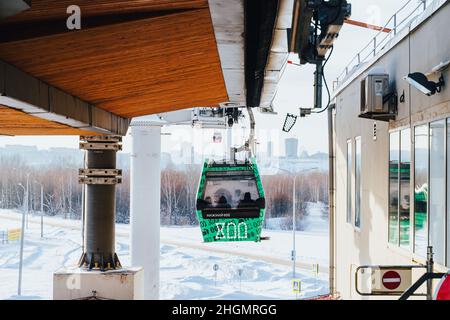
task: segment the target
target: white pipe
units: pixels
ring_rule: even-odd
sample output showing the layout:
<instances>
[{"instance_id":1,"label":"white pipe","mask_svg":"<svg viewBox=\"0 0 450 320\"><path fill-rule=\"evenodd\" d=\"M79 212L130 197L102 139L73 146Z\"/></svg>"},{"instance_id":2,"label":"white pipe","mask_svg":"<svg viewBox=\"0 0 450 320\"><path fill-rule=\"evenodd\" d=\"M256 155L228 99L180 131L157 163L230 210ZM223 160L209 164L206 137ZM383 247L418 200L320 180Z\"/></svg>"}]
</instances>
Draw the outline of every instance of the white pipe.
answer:
<instances>
[{"instance_id":1,"label":"white pipe","mask_svg":"<svg viewBox=\"0 0 450 320\"><path fill-rule=\"evenodd\" d=\"M329 106L328 111L328 133L329 155L329 178L328 182L329 186L329 195L328 199L329 205L329 290L332 297L336 297L336 241L335 218L335 147L333 119L333 110L335 106L334 104Z\"/></svg>"},{"instance_id":2,"label":"white pipe","mask_svg":"<svg viewBox=\"0 0 450 320\"><path fill-rule=\"evenodd\" d=\"M131 229L131 244L130 248L131 256L131 264L135 267L143 267L144 271L144 299L149 300L155 300L159 298L160 244L160 178L161 170L160 166L161 150L161 126L144 126L140 127L132 126L131 129L132 143L131 162L130 185L130 207Z\"/></svg>"},{"instance_id":3,"label":"white pipe","mask_svg":"<svg viewBox=\"0 0 450 320\"><path fill-rule=\"evenodd\" d=\"M295 240L296 232L296 176L294 173L293 178L293 211L292 215L293 223L292 221L293 233L292 256L293 266L293 270L292 274L293 280L296 276L296 238Z\"/></svg>"}]
</instances>

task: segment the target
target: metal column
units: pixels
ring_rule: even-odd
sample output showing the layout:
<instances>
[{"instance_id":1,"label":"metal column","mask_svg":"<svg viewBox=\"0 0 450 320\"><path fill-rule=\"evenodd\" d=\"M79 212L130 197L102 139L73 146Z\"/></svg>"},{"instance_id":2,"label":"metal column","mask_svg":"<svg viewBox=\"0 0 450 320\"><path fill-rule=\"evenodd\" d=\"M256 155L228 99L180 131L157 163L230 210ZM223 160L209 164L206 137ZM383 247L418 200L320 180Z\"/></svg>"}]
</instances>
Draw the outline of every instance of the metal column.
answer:
<instances>
[{"instance_id":1,"label":"metal column","mask_svg":"<svg viewBox=\"0 0 450 320\"><path fill-rule=\"evenodd\" d=\"M320 61L316 63L316 70L314 73L314 109L322 109L322 98L323 78L323 61Z\"/></svg>"},{"instance_id":2,"label":"metal column","mask_svg":"<svg viewBox=\"0 0 450 320\"><path fill-rule=\"evenodd\" d=\"M116 152L121 149L122 136L81 136L80 149L85 150L86 154L85 168L79 170L79 182L85 185L85 200L84 204L85 208L84 232L84 251L79 262L79 266L90 269L98 269L103 271L122 267L115 251L115 194L116 184L121 182L121 170L116 169Z\"/></svg>"}]
</instances>

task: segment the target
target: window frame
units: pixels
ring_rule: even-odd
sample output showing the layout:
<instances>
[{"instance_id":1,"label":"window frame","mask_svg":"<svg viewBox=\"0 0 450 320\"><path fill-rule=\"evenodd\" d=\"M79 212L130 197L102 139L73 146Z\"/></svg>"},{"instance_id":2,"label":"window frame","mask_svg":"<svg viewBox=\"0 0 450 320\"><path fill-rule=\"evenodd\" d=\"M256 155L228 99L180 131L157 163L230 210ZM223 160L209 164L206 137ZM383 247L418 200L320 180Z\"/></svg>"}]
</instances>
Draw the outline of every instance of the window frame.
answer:
<instances>
[{"instance_id":1,"label":"window frame","mask_svg":"<svg viewBox=\"0 0 450 320\"><path fill-rule=\"evenodd\" d=\"M347 142L346 163L346 218L346 223L353 225L353 187L354 183L353 166L354 163L353 158L353 140L348 138Z\"/></svg>"},{"instance_id":2,"label":"window frame","mask_svg":"<svg viewBox=\"0 0 450 320\"><path fill-rule=\"evenodd\" d=\"M413 239L412 244L412 254L415 259L422 259L426 260L426 252L424 256L416 251L416 211L415 190L417 178L416 173L416 136L416 129L420 127L426 127L427 133L426 141L427 145L426 149L427 149L427 178L426 182L429 189L430 158L430 122L425 122L423 123L418 123L413 126L413 137L414 144L412 149L413 159L413 170L414 174L413 179L413 213L412 220L413 224L412 235ZM427 196L426 203L427 208L426 209L427 228L426 232L427 232L426 238L428 247L429 243L429 196Z\"/></svg>"},{"instance_id":3,"label":"window frame","mask_svg":"<svg viewBox=\"0 0 450 320\"><path fill-rule=\"evenodd\" d=\"M434 261L437 266L448 269L450 266L450 181L449 177L450 167L450 114L445 114L447 115L421 121L415 122L408 126L397 128L388 132L388 148L389 154L388 161L390 161L390 151L391 145L390 134L397 132L399 133L399 166L402 159L402 146L405 143L402 138L402 131L406 129L410 129L410 159L411 163L410 178L411 183L409 192L410 198L410 242L408 247L404 247L400 246L400 223L398 224L399 240L396 244L389 242L389 214L387 224L387 243L388 247L395 251L407 253L414 261L425 263L426 257L426 252L418 252L416 247L417 241L416 218L416 209L415 192L417 177L416 173L417 161L417 141L416 130L420 127L424 127L427 133L426 142L426 154L423 159L427 159L426 176L426 181L428 188L428 193L426 201L426 219L427 223L426 230L426 246L431 245L431 239L430 235L431 227L430 202L431 188L430 184L431 168L431 124L435 122L444 121L443 149L444 161L443 171L445 188L443 204L445 212L443 221L445 233L442 240L445 242L443 251L444 255L443 259L444 263ZM388 192L387 196L388 200L387 207L388 213L390 206L390 186L389 188L390 179L388 173ZM399 202L400 200L400 194L401 180L400 177L398 181L399 191ZM355 153L355 169L356 167L356 151ZM400 218L400 208L399 210L399 220Z\"/></svg>"},{"instance_id":4,"label":"window frame","mask_svg":"<svg viewBox=\"0 0 450 320\"><path fill-rule=\"evenodd\" d=\"M355 189L354 198L354 209L353 220L354 218L353 224L354 228L358 231L360 231L362 227L362 189L362 140L361 136L357 136L355 139L354 164L353 164L355 172L354 177L354 191ZM359 193L359 225L356 224L357 220L357 209L358 191ZM360 169L358 177L358 164L357 160L358 142L359 144L359 155L360 153L359 162ZM359 188L357 188L357 179L359 176Z\"/></svg>"},{"instance_id":5,"label":"window frame","mask_svg":"<svg viewBox=\"0 0 450 320\"><path fill-rule=\"evenodd\" d=\"M413 239L412 240L413 232L412 230L413 224L412 225L413 220L414 210L412 194L413 178L415 175L411 172L414 170L413 155L414 152L413 149L414 146L412 142L413 141L412 136L414 133L411 127L407 127L399 130L399 170L399 192L398 215L398 226L399 230L398 243L399 248L407 251L412 253L413 251L412 247ZM403 136L404 132L409 130L409 141L407 142L409 150L409 185L408 189L409 203L409 233L408 246L402 246L401 239L401 204L403 196L402 189L402 185L401 166L403 162L403 144L404 146Z\"/></svg>"},{"instance_id":6,"label":"window frame","mask_svg":"<svg viewBox=\"0 0 450 320\"><path fill-rule=\"evenodd\" d=\"M397 128L388 132L388 181L387 200L388 198L387 210L388 214L387 219L387 243L389 247L399 249L400 251L407 252L410 254L414 254L415 242L415 230L414 217L415 213L414 198L415 174L412 173L415 171L415 141L413 135L415 139L415 130L416 126L411 127L407 126L405 127ZM404 132L409 130L409 141L407 141L409 150L410 170L409 189L408 193L409 197L409 242L408 246L401 246L401 219L400 209L402 198L402 183L401 170L403 147L405 143L403 136ZM397 156L398 160L397 199L398 197L397 210L397 224L396 228L397 238L397 242L390 242L390 208L391 186L390 170L391 152L391 134L397 134L398 144Z\"/></svg>"},{"instance_id":7,"label":"window frame","mask_svg":"<svg viewBox=\"0 0 450 320\"><path fill-rule=\"evenodd\" d=\"M399 162L398 166L400 166L401 140L401 129L397 129L388 132L388 180L387 197L388 201L387 212L387 242L388 246L391 246L396 248L400 248L400 241L399 236L400 236L399 209L399 203L397 205L397 243L390 242L390 211L391 183L390 172L391 150L391 134L398 134L398 156ZM397 201L399 202L400 198L400 177L398 177L397 182Z\"/></svg>"},{"instance_id":8,"label":"window frame","mask_svg":"<svg viewBox=\"0 0 450 320\"><path fill-rule=\"evenodd\" d=\"M447 133L448 128L447 126L448 120L448 116L443 118L438 118L430 120L427 124L428 126L428 192L429 192L427 201L428 203L427 212L428 224L427 245L430 246L431 244L431 228L432 224L431 205L431 190L432 192L431 183L431 154L432 124L442 121L444 123L443 134L444 139L443 143L444 147L443 153L444 157L443 161L444 165L444 180L443 184L445 189L444 192L444 199L443 206L445 211L443 225L444 223L444 235L443 264L437 261L436 252L437 251L433 250L434 256L434 260L435 264L443 266L448 266L448 257L447 253L448 249L447 244L448 231L447 227L448 221L447 208L447 204L449 200L447 197L447 186L448 188L447 179L447 152L448 148Z\"/></svg>"}]
</instances>

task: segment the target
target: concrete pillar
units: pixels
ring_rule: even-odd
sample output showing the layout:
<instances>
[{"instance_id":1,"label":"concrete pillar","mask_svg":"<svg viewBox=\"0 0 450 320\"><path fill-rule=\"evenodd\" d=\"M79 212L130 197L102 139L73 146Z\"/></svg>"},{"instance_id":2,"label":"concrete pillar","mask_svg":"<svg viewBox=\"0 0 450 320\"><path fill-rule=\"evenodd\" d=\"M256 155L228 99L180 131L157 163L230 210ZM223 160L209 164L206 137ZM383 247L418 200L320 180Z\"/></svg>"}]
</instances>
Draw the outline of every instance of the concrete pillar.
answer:
<instances>
[{"instance_id":1,"label":"concrete pillar","mask_svg":"<svg viewBox=\"0 0 450 320\"><path fill-rule=\"evenodd\" d=\"M130 188L131 254L131 265L137 267L143 267L144 271L144 299L152 300L159 298L160 244L160 184L161 170L160 166L161 152L161 125L153 125L148 122L141 122L137 125L132 122L131 127L132 144L131 161Z\"/></svg>"}]
</instances>

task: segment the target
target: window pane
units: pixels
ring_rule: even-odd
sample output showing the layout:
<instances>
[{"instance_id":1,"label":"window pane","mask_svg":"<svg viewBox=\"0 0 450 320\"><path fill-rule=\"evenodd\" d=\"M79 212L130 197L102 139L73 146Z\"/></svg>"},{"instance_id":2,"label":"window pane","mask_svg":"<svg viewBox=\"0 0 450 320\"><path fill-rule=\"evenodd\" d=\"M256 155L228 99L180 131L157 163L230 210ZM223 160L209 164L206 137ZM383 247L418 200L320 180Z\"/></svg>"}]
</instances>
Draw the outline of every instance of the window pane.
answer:
<instances>
[{"instance_id":1,"label":"window pane","mask_svg":"<svg viewBox=\"0 0 450 320\"><path fill-rule=\"evenodd\" d=\"M361 174L361 138L359 137L355 139L355 226L357 227L361 227L361 197L362 193Z\"/></svg>"},{"instance_id":2,"label":"window pane","mask_svg":"<svg viewBox=\"0 0 450 320\"><path fill-rule=\"evenodd\" d=\"M206 178L205 189L203 196L203 199L207 208L228 208L235 209L251 205L256 205L256 201L259 197L255 179L251 178L246 179L244 178L235 179L229 178Z\"/></svg>"},{"instance_id":3,"label":"window pane","mask_svg":"<svg viewBox=\"0 0 450 320\"><path fill-rule=\"evenodd\" d=\"M399 217L399 172L400 136L399 132L394 132L390 134L389 170L389 202L388 239L389 243L397 245L399 244L399 223L398 225Z\"/></svg>"},{"instance_id":4,"label":"window pane","mask_svg":"<svg viewBox=\"0 0 450 320\"><path fill-rule=\"evenodd\" d=\"M401 142L400 165L400 201L399 206L400 238L400 246L405 248L409 248L410 244L410 180L411 174L410 170L411 162L411 140L410 129L406 129L401 131Z\"/></svg>"},{"instance_id":5,"label":"window pane","mask_svg":"<svg viewBox=\"0 0 450 320\"><path fill-rule=\"evenodd\" d=\"M352 221L352 168L353 164L352 159L352 142L350 139L347 143L347 214L346 221L349 223L353 222Z\"/></svg>"},{"instance_id":6,"label":"window pane","mask_svg":"<svg viewBox=\"0 0 450 320\"><path fill-rule=\"evenodd\" d=\"M430 225L430 245L433 246L435 261L441 264L445 264L445 151L445 120L430 123L430 191L429 195L430 203L429 213L430 217L429 221Z\"/></svg>"},{"instance_id":7,"label":"window pane","mask_svg":"<svg viewBox=\"0 0 450 320\"><path fill-rule=\"evenodd\" d=\"M426 257L427 248L428 240L427 242L428 228L427 210L428 204L428 163L429 165L428 156L428 126L426 125L415 127L415 147L414 151L415 155L415 163L414 174L415 178L414 193L414 199L415 203L414 208L414 234L415 238L414 243L414 252L421 256Z\"/></svg>"}]
</instances>

